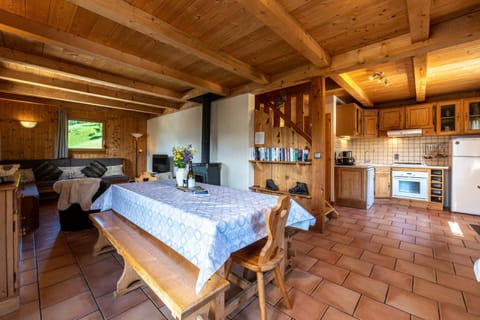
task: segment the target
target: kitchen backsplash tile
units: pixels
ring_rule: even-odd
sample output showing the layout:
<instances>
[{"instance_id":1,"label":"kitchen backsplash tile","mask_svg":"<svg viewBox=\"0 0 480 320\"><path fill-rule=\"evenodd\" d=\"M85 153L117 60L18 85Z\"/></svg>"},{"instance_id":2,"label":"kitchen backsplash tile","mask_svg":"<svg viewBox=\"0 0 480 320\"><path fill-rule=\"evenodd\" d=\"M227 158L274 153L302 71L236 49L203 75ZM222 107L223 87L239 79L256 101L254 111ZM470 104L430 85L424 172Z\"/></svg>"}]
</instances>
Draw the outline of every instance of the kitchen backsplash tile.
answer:
<instances>
[{"instance_id":1,"label":"kitchen backsplash tile","mask_svg":"<svg viewBox=\"0 0 480 320\"><path fill-rule=\"evenodd\" d=\"M379 138L357 138L349 140L341 138L336 138L335 148L336 152L342 151L351 150L355 159L357 164L365 163L384 164L391 164L394 162L400 162L423 163L430 165L448 166L450 153L450 140L454 137L444 136L433 136L429 137ZM398 154L398 159L394 156Z\"/></svg>"}]
</instances>

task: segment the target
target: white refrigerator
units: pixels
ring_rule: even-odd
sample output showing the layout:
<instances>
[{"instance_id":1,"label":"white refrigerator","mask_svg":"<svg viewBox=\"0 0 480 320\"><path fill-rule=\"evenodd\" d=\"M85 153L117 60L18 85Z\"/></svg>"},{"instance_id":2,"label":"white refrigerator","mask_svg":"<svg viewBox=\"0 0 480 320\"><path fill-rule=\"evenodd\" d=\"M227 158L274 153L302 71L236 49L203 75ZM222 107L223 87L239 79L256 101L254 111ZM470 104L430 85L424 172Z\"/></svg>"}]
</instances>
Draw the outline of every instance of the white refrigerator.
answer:
<instances>
[{"instance_id":1,"label":"white refrigerator","mask_svg":"<svg viewBox=\"0 0 480 320\"><path fill-rule=\"evenodd\" d=\"M451 210L456 212L480 215L480 138L459 138L452 140L452 164L451 187Z\"/></svg>"}]
</instances>

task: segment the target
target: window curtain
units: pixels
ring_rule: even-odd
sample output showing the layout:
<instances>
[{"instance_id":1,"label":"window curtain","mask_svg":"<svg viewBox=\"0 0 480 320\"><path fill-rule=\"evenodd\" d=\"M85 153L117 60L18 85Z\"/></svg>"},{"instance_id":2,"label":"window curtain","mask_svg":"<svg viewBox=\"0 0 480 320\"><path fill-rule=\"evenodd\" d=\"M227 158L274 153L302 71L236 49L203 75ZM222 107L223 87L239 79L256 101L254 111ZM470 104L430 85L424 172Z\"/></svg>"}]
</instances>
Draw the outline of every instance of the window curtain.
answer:
<instances>
[{"instance_id":1,"label":"window curtain","mask_svg":"<svg viewBox=\"0 0 480 320\"><path fill-rule=\"evenodd\" d=\"M58 115L58 127L57 138L56 155L58 159L65 158L69 157L68 156L67 133L67 115L65 111L66 110L59 110Z\"/></svg>"}]
</instances>

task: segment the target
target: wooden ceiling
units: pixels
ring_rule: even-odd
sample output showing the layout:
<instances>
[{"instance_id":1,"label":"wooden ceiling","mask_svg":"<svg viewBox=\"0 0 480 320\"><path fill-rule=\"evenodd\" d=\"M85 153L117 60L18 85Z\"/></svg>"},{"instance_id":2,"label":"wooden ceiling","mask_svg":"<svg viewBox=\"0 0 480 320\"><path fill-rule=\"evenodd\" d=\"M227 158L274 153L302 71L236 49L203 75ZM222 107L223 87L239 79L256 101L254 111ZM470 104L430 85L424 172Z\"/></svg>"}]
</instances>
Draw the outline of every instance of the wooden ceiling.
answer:
<instances>
[{"instance_id":1,"label":"wooden ceiling","mask_svg":"<svg viewBox=\"0 0 480 320\"><path fill-rule=\"evenodd\" d=\"M304 82L316 76L328 76L328 90L347 99L355 100L364 106L379 106L408 101L423 102L437 96L480 90L480 0L364 0L348 1L336 0L34 0L0 0L0 98L63 105L92 105L143 112L155 115L178 110L193 105L188 99L209 92L227 96L249 92L260 93ZM383 72L389 85L368 79L373 72Z\"/></svg>"}]
</instances>

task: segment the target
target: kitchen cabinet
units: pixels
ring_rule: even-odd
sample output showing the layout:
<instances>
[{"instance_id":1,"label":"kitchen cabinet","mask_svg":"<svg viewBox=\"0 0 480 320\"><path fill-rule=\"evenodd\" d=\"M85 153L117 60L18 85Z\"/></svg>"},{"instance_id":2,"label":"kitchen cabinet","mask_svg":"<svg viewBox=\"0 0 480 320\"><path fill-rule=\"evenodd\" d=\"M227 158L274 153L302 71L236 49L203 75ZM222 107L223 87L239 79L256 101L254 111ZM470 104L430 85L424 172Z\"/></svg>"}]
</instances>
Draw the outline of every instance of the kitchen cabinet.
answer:
<instances>
[{"instance_id":1,"label":"kitchen cabinet","mask_svg":"<svg viewBox=\"0 0 480 320\"><path fill-rule=\"evenodd\" d=\"M388 167L379 167L375 168L375 198L391 198L391 169Z\"/></svg>"},{"instance_id":2,"label":"kitchen cabinet","mask_svg":"<svg viewBox=\"0 0 480 320\"><path fill-rule=\"evenodd\" d=\"M20 222L18 221L19 213L19 204L17 194L18 182L0 185L0 279L0 316L11 312L19 308L20 303L19 292L19 255L21 243L21 239L19 229Z\"/></svg>"},{"instance_id":3,"label":"kitchen cabinet","mask_svg":"<svg viewBox=\"0 0 480 320\"><path fill-rule=\"evenodd\" d=\"M471 99L467 99L463 100L463 127L465 133L480 133L480 98L473 98Z\"/></svg>"},{"instance_id":4,"label":"kitchen cabinet","mask_svg":"<svg viewBox=\"0 0 480 320\"><path fill-rule=\"evenodd\" d=\"M450 101L440 102L436 104L436 135L452 135L461 133L462 129L462 121L461 123L462 115L462 108L461 101L456 100Z\"/></svg>"},{"instance_id":5,"label":"kitchen cabinet","mask_svg":"<svg viewBox=\"0 0 480 320\"><path fill-rule=\"evenodd\" d=\"M379 109L379 131L397 130L404 129L405 125L405 109L402 107L398 107L394 108Z\"/></svg>"},{"instance_id":6,"label":"kitchen cabinet","mask_svg":"<svg viewBox=\"0 0 480 320\"><path fill-rule=\"evenodd\" d=\"M433 104L423 104L421 105L409 106L405 107L405 129L416 129L420 128L425 129L433 129Z\"/></svg>"},{"instance_id":7,"label":"kitchen cabinet","mask_svg":"<svg viewBox=\"0 0 480 320\"><path fill-rule=\"evenodd\" d=\"M355 137L362 136L363 130L362 132L363 111L358 105L354 103L342 105L337 105L336 110L336 136L346 136Z\"/></svg>"},{"instance_id":8,"label":"kitchen cabinet","mask_svg":"<svg viewBox=\"0 0 480 320\"><path fill-rule=\"evenodd\" d=\"M373 205L374 199L374 171L373 167L347 167L337 166L335 169L335 203L344 206L364 209L368 209Z\"/></svg>"},{"instance_id":9,"label":"kitchen cabinet","mask_svg":"<svg viewBox=\"0 0 480 320\"><path fill-rule=\"evenodd\" d=\"M378 111L376 110L363 110L363 135L364 137L375 138L378 136Z\"/></svg>"},{"instance_id":10,"label":"kitchen cabinet","mask_svg":"<svg viewBox=\"0 0 480 320\"><path fill-rule=\"evenodd\" d=\"M379 111L379 130L382 131L394 130L411 129L416 129L420 128L425 130L423 131L431 134L434 133L433 114L433 104L423 104L412 106L381 109Z\"/></svg>"}]
</instances>

